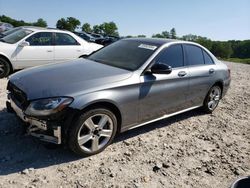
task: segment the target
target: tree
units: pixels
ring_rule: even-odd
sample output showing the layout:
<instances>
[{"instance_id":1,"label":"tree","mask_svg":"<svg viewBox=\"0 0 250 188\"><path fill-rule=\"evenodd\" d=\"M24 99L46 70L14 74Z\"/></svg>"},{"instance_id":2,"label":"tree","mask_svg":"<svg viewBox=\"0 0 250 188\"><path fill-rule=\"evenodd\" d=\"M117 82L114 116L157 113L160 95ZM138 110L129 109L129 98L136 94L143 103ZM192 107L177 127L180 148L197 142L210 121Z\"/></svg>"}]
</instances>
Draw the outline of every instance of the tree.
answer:
<instances>
[{"instance_id":1,"label":"tree","mask_svg":"<svg viewBox=\"0 0 250 188\"><path fill-rule=\"evenodd\" d=\"M158 33L159 34L154 34L153 33L152 38L164 38L164 36L163 35Z\"/></svg>"},{"instance_id":2,"label":"tree","mask_svg":"<svg viewBox=\"0 0 250 188\"><path fill-rule=\"evenodd\" d=\"M93 28L93 32L99 34L103 33L102 32L102 30L99 25L94 25Z\"/></svg>"},{"instance_id":3,"label":"tree","mask_svg":"<svg viewBox=\"0 0 250 188\"><path fill-rule=\"evenodd\" d=\"M225 58L229 58L232 54L233 51L232 50L231 44L227 42L214 41L212 46L211 51L216 57Z\"/></svg>"},{"instance_id":4,"label":"tree","mask_svg":"<svg viewBox=\"0 0 250 188\"><path fill-rule=\"evenodd\" d=\"M91 25L88 23L86 23L82 25L82 31L84 31L88 33L91 33L92 32Z\"/></svg>"},{"instance_id":5,"label":"tree","mask_svg":"<svg viewBox=\"0 0 250 188\"><path fill-rule=\"evenodd\" d=\"M113 36L119 36L117 25L113 22L104 22L104 23L100 25L100 29L102 30L102 34L104 35Z\"/></svg>"},{"instance_id":6,"label":"tree","mask_svg":"<svg viewBox=\"0 0 250 188\"><path fill-rule=\"evenodd\" d=\"M182 40L189 41L196 41L198 37L197 35L189 34L187 35L185 35L181 37Z\"/></svg>"},{"instance_id":7,"label":"tree","mask_svg":"<svg viewBox=\"0 0 250 188\"><path fill-rule=\"evenodd\" d=\"M170 38L170 33L167 31L163 31L162 34L163 37L166 38Z\"/></svg>"},{"instance_id":8,"label":"tree","mask_svg":"<svg viewBox=\"0 0 250 188\"><path fill-rule=\"evenodd\" d=\"M171 39L177 39L176 32L175 28L172 28L170 31L170 35Z\"/></svg>"},{"instance_id":9,"label":"tree","mask_svg":"<svg viewBox=\"0 0 250 188\"><path fill-rule=\"evenodd\" d=\"M34 26L43 27L47 27L47 22L41 18L39 18L36 23L35 21L32 25Z\"/></svg>"},{"instance_id":10,"label":"tree","mask_svg":"<svg viewBox=\"0 0 250 188\"><path fill-rule=\"evenodd\" d=\"M76 28L81 24L79 20L73 17L67 17L67 19L63 18L59 19L56 24L56 27L59 29L63 29L71 31L75 31Z\"/></svg>"},{"instance_id":11,"label":"tree","mask_svg":"<svg viewBox=\"0 0 250 188\"><path fill-rule=\"evenodd\" d=\"M152 38L172 38L171 33L172 32L164 31L160 34L160 33L152 35ZM176 35L176 34L175 33L175 35Z\"/></svg>"},{"instance_id":12,"label":"tree","mask_svg":"<svg viewBox=\"0 0 250 188\"><path fill-rule=\"evenodd\" d=\"M198 36L196 40L193 42L196 42L205 47L209 50L213 49L212 48L212 46L213 44L211 40L205 37Z\"/></svg>"},{"instance_id":13,"label":"tree","mask_svg":"<svg viewBox=\"0 0 250 188\"><path fill-rule=\"evenodd\" d=\"M136 37L141 38L145 38L147 36L145 35L139 35Z\"/></svg>"},{"instance_id":14,"label":"tree","mask_svg":"<svg viewBox=\"0 0 250 188\"><path fill-rule=\"evenodd\" d=\"M115 23L113 22L105 22L102 24L98 25L94 25L93 28L93 32L99 34L101 34L105 36L109 35L110 36L119 36L118 29Z\"/></svg>"}]
</instances>

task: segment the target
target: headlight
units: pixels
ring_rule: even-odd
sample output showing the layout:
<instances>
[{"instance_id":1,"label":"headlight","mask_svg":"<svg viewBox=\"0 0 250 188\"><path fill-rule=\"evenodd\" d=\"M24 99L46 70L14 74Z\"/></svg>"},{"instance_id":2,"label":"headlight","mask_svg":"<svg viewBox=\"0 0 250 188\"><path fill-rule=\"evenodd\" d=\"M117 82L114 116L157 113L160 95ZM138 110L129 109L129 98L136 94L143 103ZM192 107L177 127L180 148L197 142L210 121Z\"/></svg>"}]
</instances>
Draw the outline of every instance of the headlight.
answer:
<instances>
[{"instance_id":1,"label":"headlight","mask_svg":"<svg viewBox=\"0 0 250 188\"><path fill-rule=\"evenodd\" d=\"M66 107L70 105L73 101L73 99L72 98L64 97L56 97L58 98L53 98L43 99L31 102L31 103L28 107L25 112L26 115L35 116L46 116L51 115L63 110Z\"/></svg>"}]
</instances>

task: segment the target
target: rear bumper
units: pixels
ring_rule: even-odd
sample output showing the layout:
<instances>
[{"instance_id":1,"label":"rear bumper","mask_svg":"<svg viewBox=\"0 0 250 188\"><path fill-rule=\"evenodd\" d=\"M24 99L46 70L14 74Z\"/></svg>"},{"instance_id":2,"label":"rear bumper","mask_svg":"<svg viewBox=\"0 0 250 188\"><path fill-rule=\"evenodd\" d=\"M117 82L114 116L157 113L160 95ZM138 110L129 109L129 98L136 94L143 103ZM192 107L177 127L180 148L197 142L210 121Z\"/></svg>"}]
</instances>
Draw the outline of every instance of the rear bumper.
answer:
<instances>
[{"instance_id":1,"label":"rear bumper","mask_svg":"<svg viewBox=\"0 0 250 188\"><path fill-rule=\"evenodd\" d=\"M8 100L6 103L6 104L8 111L12 111L13 112L24 122L28 125L27 128L27 132L28 134L37 138L43 141L52 143L56 144L60 144L62 143L62 139L61 126L56 124L51 125L48 121L35 119L35 118L25 116L25 115L21 108L12 100L10 96L8 96Z\"/></svg>"},{"instance_id":2,"label":"rear bumper","mask_svg":"<svg viewBox=\"0 0 250 188\"><path fill-rule=\"evenodd\" d=\"M223 98L226 94L229 88L230 88L231 78L230 77L224 81L223 82L223 87L222 96Z\"/></svg>"}]
</instances>

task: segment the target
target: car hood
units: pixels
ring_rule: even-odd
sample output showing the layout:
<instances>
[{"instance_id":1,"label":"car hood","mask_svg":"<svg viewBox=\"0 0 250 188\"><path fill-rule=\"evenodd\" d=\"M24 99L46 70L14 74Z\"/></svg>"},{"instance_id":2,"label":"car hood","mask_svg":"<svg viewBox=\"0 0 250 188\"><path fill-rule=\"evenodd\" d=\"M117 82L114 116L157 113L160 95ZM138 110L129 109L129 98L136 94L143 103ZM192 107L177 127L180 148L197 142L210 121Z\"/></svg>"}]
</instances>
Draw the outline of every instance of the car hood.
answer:
<instances>
[{"instance_id":1,"label":"car hood","mask_svg":"<svg viewBox=\"0 0 250 188\"><path fill-rule=\"evenodd\" d=\"M24 92L27 96L27 100L32 100L42 98L54 97L61 96L69 96L73 97L103 89L108 87L108 84L116 82L129 78L132 74L132 72L103 64L81 58L76 60L63 63L54 64L27 69L14 74L10 78L10 82L16 86Z\"/></svg>"}]
</instances>

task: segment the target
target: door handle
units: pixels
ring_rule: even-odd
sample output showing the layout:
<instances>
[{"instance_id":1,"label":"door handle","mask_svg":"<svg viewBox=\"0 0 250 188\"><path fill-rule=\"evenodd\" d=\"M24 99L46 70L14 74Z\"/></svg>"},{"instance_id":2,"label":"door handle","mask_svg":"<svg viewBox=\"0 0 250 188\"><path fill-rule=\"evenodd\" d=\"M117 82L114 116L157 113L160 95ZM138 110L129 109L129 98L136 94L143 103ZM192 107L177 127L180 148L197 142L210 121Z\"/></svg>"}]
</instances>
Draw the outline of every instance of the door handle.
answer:
<instances>
[{"instance_id":1,"label":"door handle","mask_svg":"<svg viewBox=\"0 0 250 188\"><path fill-rule=\"evenodd\" d=\"M187 73L184 71L180 71L178 74L179 77L184 77Z\"/></svg>"},{"instance_id":2,"label":"door handle","mask_svg":"<svg viewBox=\"0 0 250 188\"><path fill-rule=\"evenodd\" d=\"M52 50L47 50L47 52L52 52Z\"/></svg>"},{"instance_id":3,"label":"door handle","mask_svg":"<svg viewBox=\"0 0 250 188\"><path fill-rule=\"evenodd\" d=\"M210 69L209 70L209 74L212 74L216 71L212 68Z\"/></svg>"}]
</instances>

